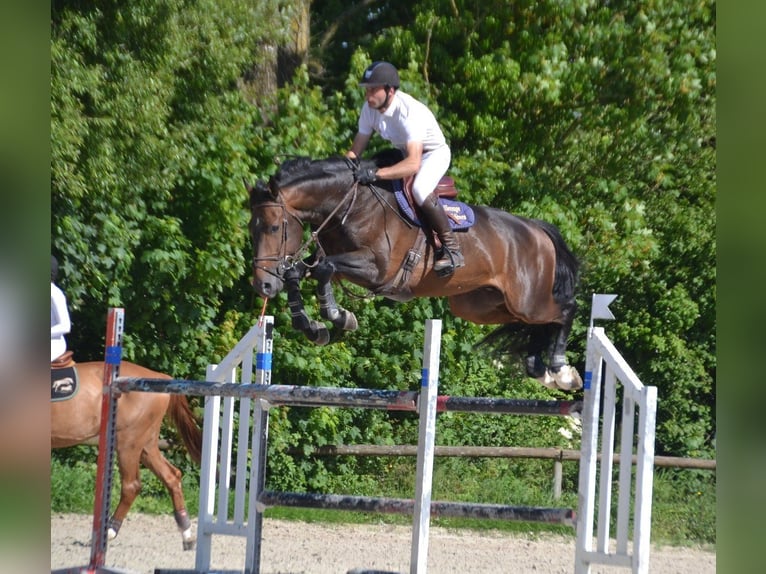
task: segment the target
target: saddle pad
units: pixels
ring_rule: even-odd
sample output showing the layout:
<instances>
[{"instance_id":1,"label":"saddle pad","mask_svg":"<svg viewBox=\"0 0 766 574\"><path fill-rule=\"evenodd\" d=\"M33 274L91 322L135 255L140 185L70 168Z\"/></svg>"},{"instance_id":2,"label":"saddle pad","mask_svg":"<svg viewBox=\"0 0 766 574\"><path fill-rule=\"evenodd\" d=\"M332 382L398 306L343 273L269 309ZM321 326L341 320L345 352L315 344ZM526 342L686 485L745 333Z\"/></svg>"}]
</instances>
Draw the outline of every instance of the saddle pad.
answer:
<instances>
[{"instance_id":1,"label":"saddle pad","mask_svg":"<svg viewBox=\"0 0 766 574\"><path fill-rule=\"evenodd\" d=\"M469 228L475 223L475 217L472 208L464 203L457 201L443 198L439 198L439 202L445 210L453 230L464 230ZM413 210L400 186L395 186L395 196L400 209L403 215L412 223L420 227L423 227L422 223Z\"/></svg>"},{"instance_id":2,"label":"saddle pad","mask_svg":"<svg viewBox=\"0 0 766 574\"><path fill-rule=\"evenodd\" d=\"M79 386L78 374L74 366L51 369L51 402L71 399L77 393Z\"/></svg>"}]
</instances>

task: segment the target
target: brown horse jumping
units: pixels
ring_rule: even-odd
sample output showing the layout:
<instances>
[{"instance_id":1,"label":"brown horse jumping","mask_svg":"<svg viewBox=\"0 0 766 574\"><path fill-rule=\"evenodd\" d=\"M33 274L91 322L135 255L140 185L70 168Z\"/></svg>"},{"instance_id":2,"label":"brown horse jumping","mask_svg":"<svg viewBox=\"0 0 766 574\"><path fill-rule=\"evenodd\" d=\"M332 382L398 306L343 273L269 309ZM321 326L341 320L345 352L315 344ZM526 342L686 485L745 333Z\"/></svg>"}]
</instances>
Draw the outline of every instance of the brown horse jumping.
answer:
<instances>
[{"instance_id":1,"label":"brown horse jumping","mask_svg":"<svg viewBox=\"0 0 766 574\"><path fill-rule=\"evenodd\" d=\"M502 325L485 339L496 351L522 353L526 358L527 374L548 387L574 391L583 385L578 372L566 362L565 351L576 308L575 296L579 264L554 225L483 206L472 206L476 223L464 232L456 232L466 264L446 279L431 271L434 249L432 236L402 216L388 181L360 187L355 174L362 169L382 166L387 159L363 160L360 165L343 157L318 160L303 158L287 160L269 181L249 186L251 215L249 226L253 247L253 286L260 296L272 297L286 287L293 325L316 344L326 344L331 339L327 325L306 315L298 285L307 272L318 282L317 292L321 316L339 330L352 330L358 327L354 314L338 306L333 294L331 280L345 279L376 294L400 301L418 297L447 297L453 314L474 323ZM304 226L311 226L311 237L304 242ZM306 257L313 247L316 253Z\"/></svg>"},{"instance_id":2,"label":"brown horse jumping","mask_svg":"<svg viewBox=\"0 0 766 574\"><path fill-rule=\"evenodd\" d=\"M133 392L123 394L118 398L116 428L116 456L121 482L120 500L109 522L108 539L114 538L141 488L139 469L140 463L154 473L163 483L171 496L177 525L181 531L184 549L193 549L195 541L182 490L182 473L165 458L159 448L159 434L163 419L167 415L177 429L192 459L199 464L201 457L202 437L200 429L185 396L177 395ZM78 393L71 399L51 403L51 448L62 448L79 444L99 435L100 427L104 366L104 362L86 362L76 364L80 386ZM120 365L120 376L147 378L171 378L166 375L123 360Z\"/></svg>"}]
</instances>

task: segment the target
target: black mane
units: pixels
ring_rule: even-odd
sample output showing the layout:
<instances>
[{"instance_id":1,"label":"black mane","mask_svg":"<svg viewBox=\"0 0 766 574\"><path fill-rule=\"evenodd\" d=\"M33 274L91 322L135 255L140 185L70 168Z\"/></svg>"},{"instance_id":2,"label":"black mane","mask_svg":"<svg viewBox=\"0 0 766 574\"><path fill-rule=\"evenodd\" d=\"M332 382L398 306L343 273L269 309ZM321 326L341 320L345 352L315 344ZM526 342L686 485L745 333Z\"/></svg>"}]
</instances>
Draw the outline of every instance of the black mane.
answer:
<instances>
[{"instance_id":1,"label":"black mane","mask_svg":"<svg viewBox=\"0 0 766 574\"><path fill-rule=\"evenodd\" d=\"M333 177L340 174L351 175L351 170L347 159L339 156L335 156L324 159L313 159L309 157L302 156L289 159L282 163L279 169L273 178L278 187L287 186L306 179L310 180L323 179L329 176Z\"/></svg>"}]
</instances>

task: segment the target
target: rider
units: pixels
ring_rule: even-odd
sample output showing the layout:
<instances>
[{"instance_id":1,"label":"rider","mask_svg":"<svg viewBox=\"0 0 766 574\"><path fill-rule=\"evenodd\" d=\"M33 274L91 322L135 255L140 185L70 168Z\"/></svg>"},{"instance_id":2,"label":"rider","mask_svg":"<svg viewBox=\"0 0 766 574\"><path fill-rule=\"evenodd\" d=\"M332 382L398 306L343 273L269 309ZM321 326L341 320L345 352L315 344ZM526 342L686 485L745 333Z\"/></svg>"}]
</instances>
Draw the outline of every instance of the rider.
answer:
<instances>
[{"instance_id":1,"label":"rider","mask_svg":"<svg viewBox=\"0 0 766 574\"><path fill-rule=\"evenodd\" d=\"M64 335L68 334L71 329L71 325L66 296L63 292L55 283L58 273L58 263L55 256L51 256L51 363L66 352L67 346Z\"/></svg>"},{"instance_id":2,"label":"rider","mask_svg":"<svg viewBox=\"0 0 766 574\"><path fill-rule=\"evenodd\" d=\"M361 171L357 178L359 183L367 185L378 179L393 180L416 174L413 183L413 195L430 227L436 232L443 246L434 263L433 269L441 276L449 276L458 268L464 266L464 260L456 237L434 191L439 181L448 169L451 159L451 152L436 118L428 107L408 94L399 90L399 77L397 69L389 62L379 61L371 64L365 71L359 85L365 88L366 101L362 108L358 122L358 131L346 156L352 159L360 158L375 131L403 152L404 159L391 166Z\"/></svg>"}]
</instances>

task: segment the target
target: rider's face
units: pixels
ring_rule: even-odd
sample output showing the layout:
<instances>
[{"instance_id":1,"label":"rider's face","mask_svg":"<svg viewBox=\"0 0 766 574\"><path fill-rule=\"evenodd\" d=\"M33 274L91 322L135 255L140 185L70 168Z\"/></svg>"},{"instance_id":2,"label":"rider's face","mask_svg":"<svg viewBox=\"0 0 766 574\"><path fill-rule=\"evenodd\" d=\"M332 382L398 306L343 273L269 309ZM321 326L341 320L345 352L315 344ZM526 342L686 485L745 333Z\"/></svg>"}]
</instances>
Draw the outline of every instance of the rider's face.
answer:
<instances>
[{"instance_id":1,"label":"rider's face","mask_svg":"<svg viewBox=\"0 0 766 574\"><path fill-rule=\"evenodd\" d=\"M387 94L385 86L367 86L365 89L365 98L368 104L371 108L376 109L383 105L386 100Z\"/></svg>"}]
</instances>

